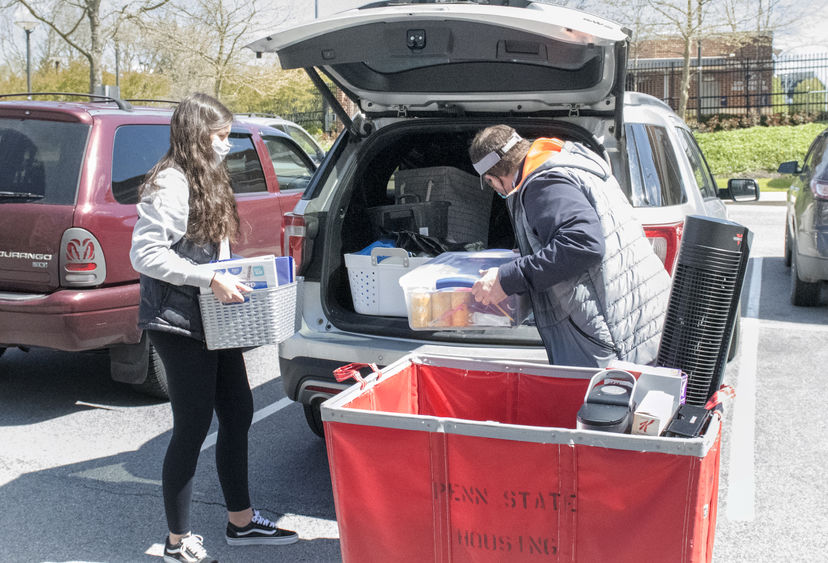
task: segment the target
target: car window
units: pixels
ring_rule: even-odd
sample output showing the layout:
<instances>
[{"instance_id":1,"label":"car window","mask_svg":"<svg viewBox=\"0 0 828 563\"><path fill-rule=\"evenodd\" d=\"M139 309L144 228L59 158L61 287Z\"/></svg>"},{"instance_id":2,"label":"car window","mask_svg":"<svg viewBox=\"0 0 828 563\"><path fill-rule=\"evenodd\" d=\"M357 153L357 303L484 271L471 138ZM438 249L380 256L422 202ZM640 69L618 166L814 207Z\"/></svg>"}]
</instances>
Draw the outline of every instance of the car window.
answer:
<instances>
[{"instance_id":1,"label":"car window","mask_svg":"<svg viewBox=\"0 0 828 563\"><path fill-rule=\"evenodd\" d=\"M682 188L678 166L667 131L664 127L631 123L626 125L628 158L630 163L631 191L630 198L635 207L654 207L674 205L686 202L686 197Z\"/></svg>"},{"instance_id":2,"label":"car window","mask_svg":"<svg viewBox=\"0 0 828 563\"><path fill-rule=\"evenodd\" d=\"M261 163L250 135L242 133L231 133L229 138L231 142L231 149L226 159L226 163L230 176L231 183L234 193L247 193L268 191Z\"/></svg>"},{"instance_id":3,"label":"car window","mask_svg":"<svg viewBox=\"0 0 828 563\"><path fill-rule=\"evenodd\" d=\"M146 174L164 155L169 150L169 125L160 124L156 125L122 125L116 130L113 142L112 177L112 192L116 201L125 204L135 204L140 200L138 192Z\"/></svg>"},{"instance_id":4,"label":"car window","mask_svg":"<svg viewBox=\"0 0 828 563\"><path fill-rule=\"evenodd\" d=\"M714 178L708 167L705 159L692 134L683 128L677 126L676 130L679 141L691 165L697 187L701 193L703 198L716 198L718 193L718 188Z\"/></svg>"},{"instance_id":5,"label":"car window","mask_svg":"<svg viewBox=\"0 0 828 563\"><path fill-rule=\"evenodd\" d=\"M317 155L317 147L310 135L303 130L297 127L289 125L286 125L286 131L297 143L304 150L313 157Z\"/></svg>"},{"instance_id":6,"label":"car window","mask_svg":"<svg viewBox=\"0 0 828 563\"><path fill-rule=\"evenodd\" d=\"M307 185L314 172L314 167L299 153L297 148L283 138L272 136L264 136L263 139L268 150L281 190L298 189L304 189Z\"/></svg>"},{"instance_id":7,"label":"car window","mask_svg":"<svg viewBox=\"0 0 828 563\"><path fill-rule=\"evenodd\" d=\"M805 158L803 165L803 173L808 172L812 170L819 174L823 173L826 166L826 149L828 149L827 137L823 135L817 138L812 144Z\"/></svg>"},{"instance_id":8,"label":"car window","mask_svg":"<svg viewBox=\"0 0 828 563\"><path fill-rule=\"evenodd\" d=\"M816 149L814 160L814 168L818 177L822 179L828 179L828 136L824 135L820 139L820 141L815 149Z\"/></svg>"},{"instance_id":9,"label":"car window","mask_svg":"<svg viewBox=\"0 0 828 563\"><path fill-rule=\"evenodd\" d=\"M0 119L0 192L3 192L0 202L23 202L74 205L87 138L90 127L84 124L28 119L11 119Z\"/></svg>"}]
</instances>

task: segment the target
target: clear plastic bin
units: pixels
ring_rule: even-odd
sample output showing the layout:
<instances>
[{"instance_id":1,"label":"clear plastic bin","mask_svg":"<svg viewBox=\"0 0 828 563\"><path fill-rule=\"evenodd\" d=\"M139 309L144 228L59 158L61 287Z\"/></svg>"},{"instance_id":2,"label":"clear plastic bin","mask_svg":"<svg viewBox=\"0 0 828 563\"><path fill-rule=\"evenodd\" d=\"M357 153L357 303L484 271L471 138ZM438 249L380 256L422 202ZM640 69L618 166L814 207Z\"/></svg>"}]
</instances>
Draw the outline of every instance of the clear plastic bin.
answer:
<instances>
[{"instance_id":1,"label":"clear plastic bin","mask_svg":"<svg viewBox=\"0 0 828 563\"><path fill-rule=\"evenodd\" d=\"M486 305L475 301L470 288L480 276L480 271L499 266L517 257L514 252L506 250L489 250L476 252L446 252L401 277L399 283L403 290L410 327L414 330L463 330L498 327L513 327L521 325L528 315L530 309L528 297L515 295L509 296L498 304Z\"/></svg>"}]
</instances>

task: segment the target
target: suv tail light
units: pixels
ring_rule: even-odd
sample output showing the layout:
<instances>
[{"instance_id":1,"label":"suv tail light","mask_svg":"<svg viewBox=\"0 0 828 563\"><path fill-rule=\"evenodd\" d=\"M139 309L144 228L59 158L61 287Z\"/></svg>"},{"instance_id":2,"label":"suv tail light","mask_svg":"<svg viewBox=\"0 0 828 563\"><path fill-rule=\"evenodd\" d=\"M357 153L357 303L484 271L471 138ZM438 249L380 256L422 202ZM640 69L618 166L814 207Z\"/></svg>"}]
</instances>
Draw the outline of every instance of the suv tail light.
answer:
<instances>
[{"instance_id":1,"label":"suv tail light","mask_svg":"<svg viewBox=\"0 0 828 563\"><path fill-rule=\"evenodd\" d=\"M93 235L85 229L74 227L65 231L62 237L60 249L60 271L61 285L65 287L89 287L102 284L106 276L106 264L101 245Z\"/></svg>"},{"instance_id":2,"label":"suv tail light","mask_svg":"<svg viewBox=\"0 0 828 563\"><path fill-rule=\"evenodd\" d=\"M652 245L654 250L657 255L663 262L668 273L672 275L684 226L684 221L680 222L662 225L644 227L645 234Z\"/></svg>"},{"instance_id":3,"label":"suv tail light","mask_svg":"<svg viewBox=\"0 0 828 563\"><path fill-rule=\"evenodd\" d=\"M815 198L820 199L828 199L828 181L823 180L814 178L810 183L810 188Z\"/></svg>"},{"instance_id":4,"label":"suv tail light","mask_svg":"<svg viewBox=\"0 0 828 563\"><path fill-rule=\"evenodd\" d=\"M814 197L814 228L822 228L828 226L828 181L814 178L810 183L810 188Z\"/></svg>"},{"instance_id":5,"label":"suv tail light","mask_svg":"<svg viewBox=\"0 0 828 563\"><path fill-rule=\"evenodd\" d=\"M283 255L293 257L296 274L301 274L303 261L303 254L305 246L306 233L307 231L304 216L293 213L286 213L284 217L284 224Z\"/></svg>"}]
</instances>

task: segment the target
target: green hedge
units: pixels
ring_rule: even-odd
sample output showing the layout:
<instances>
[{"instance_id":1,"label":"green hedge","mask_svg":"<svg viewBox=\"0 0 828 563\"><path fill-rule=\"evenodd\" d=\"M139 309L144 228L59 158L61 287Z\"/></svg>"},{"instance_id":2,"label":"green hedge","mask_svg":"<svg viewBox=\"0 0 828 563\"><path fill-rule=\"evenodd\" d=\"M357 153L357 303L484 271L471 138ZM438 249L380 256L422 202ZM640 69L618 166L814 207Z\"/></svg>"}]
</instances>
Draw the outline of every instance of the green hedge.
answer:
<instances>
[{"instance_id":1,"label":"green hedge","mask_svg":"<svg viewBox=\"0 0 828 563\"><path fill-rule=\"evenodd\" d=\"M765 127L760 126L748 128L708 133L696 133L695 136L714 174L727 177L745 173L775 172L780 162L796 160L801 163L809 146L816 136L827 127L825 123L811 123L793 126Z\"/></svg>"}]
</instances>

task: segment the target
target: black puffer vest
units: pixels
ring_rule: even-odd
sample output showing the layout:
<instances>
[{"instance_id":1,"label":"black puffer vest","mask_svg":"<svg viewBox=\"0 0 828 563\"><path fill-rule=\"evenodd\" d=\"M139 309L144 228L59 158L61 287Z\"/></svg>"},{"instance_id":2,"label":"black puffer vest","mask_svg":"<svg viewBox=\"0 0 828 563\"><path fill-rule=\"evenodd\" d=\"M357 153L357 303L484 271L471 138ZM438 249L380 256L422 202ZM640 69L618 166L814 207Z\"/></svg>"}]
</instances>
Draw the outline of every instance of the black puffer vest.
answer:
<instances>
[{"instance_id":1,"label":"black puffer vest","mask_svg":"<svg viewBox=\"0 0 828 563\"><path fill-rule=\"evenodd\" d=\"M178 286L141 274L140 279L140 289L141 299L139 307L139 320L138 327L145 330L156 330L178 334L204 340L203 327L198 296L200 291L198 287L187 285ZM184 236L170 248L176 253L196 264L210 263L218 258L218 245L211 243L200 246Z\"/></svg>"}]
</instances>

